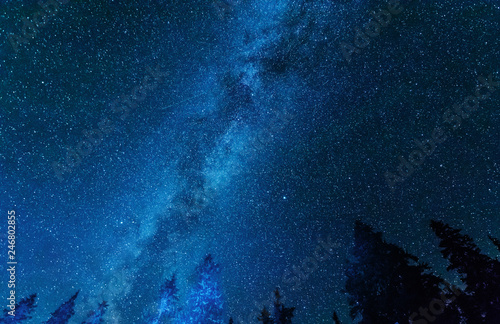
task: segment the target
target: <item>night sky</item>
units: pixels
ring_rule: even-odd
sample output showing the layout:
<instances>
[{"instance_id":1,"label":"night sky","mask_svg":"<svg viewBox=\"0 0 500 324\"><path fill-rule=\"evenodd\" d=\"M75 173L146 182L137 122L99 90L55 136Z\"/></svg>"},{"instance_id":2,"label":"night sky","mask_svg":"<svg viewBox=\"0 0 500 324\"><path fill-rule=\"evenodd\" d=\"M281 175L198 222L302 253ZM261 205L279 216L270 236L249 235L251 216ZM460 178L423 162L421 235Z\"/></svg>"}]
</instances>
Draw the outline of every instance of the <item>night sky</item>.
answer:
<instances>
[{"instance_id":1,"label":"night sky","mask_svg":"<svg viewBox=\"0 0 500 324\"><path fill-rule=\"evenodd\" d=\"M247 315L272 304L271 292L280 286L286 307L296 307L294 323L330 323L334 309L345 322L350 324L344 275L356 218L371 225L387 239L431 264L436 273L455 283L458 279L446 272L429 220L442 220L472 236L484 252L497 256L486 235L500 236L500 113L500 0L400 1L400 11L379 29L366 31L373 36L358 37L377 10L388 10L388 1L362 0L173 0L167 1L59 0L49 15L36 1L2 1L0 5L0 189L1 300L7 299L7 210L16 210L17 298L38 294L38 306L29 323L40 323L80 288L72 323L79 323L104 299L111 305L105 317L107 323L140 323L142 311L154 303L164 280L176 272L182 297L194 282L193 271L209 252L221 267L221 285L225 302L225 316L248 324ZM293 290L291 282L321 243L330 242L330 255ZM404 178L397 171L422 143L437 134L447 138L426 155L413 154L420 163ZM477 108L470 112L453 107L475 96L477 86L483 84Z\"/></svg>"}]
</instances>

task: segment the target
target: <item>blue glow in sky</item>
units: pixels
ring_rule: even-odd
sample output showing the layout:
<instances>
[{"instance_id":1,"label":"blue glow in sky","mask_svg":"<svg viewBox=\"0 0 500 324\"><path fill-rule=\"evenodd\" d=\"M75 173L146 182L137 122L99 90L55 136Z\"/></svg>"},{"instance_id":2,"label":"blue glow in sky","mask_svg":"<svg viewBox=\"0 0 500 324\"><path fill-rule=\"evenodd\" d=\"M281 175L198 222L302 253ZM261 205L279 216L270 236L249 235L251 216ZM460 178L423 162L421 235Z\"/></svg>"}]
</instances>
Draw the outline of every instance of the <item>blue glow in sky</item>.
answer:
<instances>
[{"instance_id":1,"label":"blue glow in sky","mask_svg":"<svg viewBox=\"0 0 500 324\"><path fill-rule=\"evenodd\" d=\"M499 113L500 90L495 92L454 131L447 129L449 136L413 174L390 188L385 172L397 173L401 159L417 148L414 139L425 140L437 125L449 126L441 119L446 110L472 93L482 76L499 80L499 9L496 1L400 1L405 9L347 61L341 43L356 44L356 34L372 17L371 12L388 7L385 1L263 1L241 0L187 1L60 1L52 14L33 1L5 1L0 4L0 191L0 214L15 209L17 216L18 299L38 293L38 306L27 323L45 322L53 311L80 289L72 321L79 323L104 300L109 304L105 323L141 323L143 312L154 308L161 285L175 273L182 305L196 282L195 269L209 253L220 266L220 286L224 299L224 320L246 318L264 306L271 310L274 289L280 286L286 307L296 307L294 323L330 323L333 310L348 324L349 310L344 290L346 262L352 243L356 218L374 226L385 238L429 263L440 275L448 276L428 221L439 218L479 238L478 246L493 253L485 235L499 236ZM8 35L23 36L23 25L38 12L45 12L47 20L31 29L32 36L15 49ZM305 277L303 262L330 241L329 256ZM7 273L2 270L0 298L7 299ZM301 278L301 288L291 289L292 277ZM0 222L1 233L7 233L7 222Z\"/></svg>"}]
</instances>

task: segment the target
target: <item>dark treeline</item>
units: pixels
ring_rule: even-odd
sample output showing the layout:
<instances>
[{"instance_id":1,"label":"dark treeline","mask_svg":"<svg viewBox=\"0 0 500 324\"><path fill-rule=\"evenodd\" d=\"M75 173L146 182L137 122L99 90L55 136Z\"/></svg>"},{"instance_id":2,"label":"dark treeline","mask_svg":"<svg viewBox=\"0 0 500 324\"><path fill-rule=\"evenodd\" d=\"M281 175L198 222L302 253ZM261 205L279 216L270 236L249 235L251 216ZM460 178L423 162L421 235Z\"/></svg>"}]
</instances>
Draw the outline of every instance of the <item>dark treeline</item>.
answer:
<instances>
[{"instance_id":1,"label":"dark treeline","mask_svg":"<svg viewBox=\"0 0 500 324\"><path fill-rule=\"evenodd\" d=\"M448 265L447 270L458 274L462 284L462 289L450 284L432 272L428 264L419 262L418 258L399 247L384 240L381 232L376 232L368 225L356 220L354 231L354 246L351 251L351 259L347 262L345 291L348 295L350 308L348 312L354 323L363 324L425 324L430 323L441 324L500 324L500 262L482 253L472 238L440 221L431 221L430 227L440 241L439 246L441 253ZM180 305L179 291L175 274L162 284L155 307L143 314L141 323L151 324L172 323L218 323L226 323L223 312L224 306L222 290L219 284L220 267L209 254L196 269L196 282L187 294L184 303ZM273 309L263 308L255 323L272 324L292 324L295 308L283 305L279 291L276 289ZM5 309L0 324L21 323L31 318L31 313L35 310L37 294L34 294L16 304L14 317L10 313L11 309ZM79 292L76 293L53 312L45 324L66 324L74 314L75 301ZM96 309L88 314L87 319L81 324L98 324L106 322L104 316L108 305L104 300ZM332 324L342 324L336 311L332 310ZM488 236L492 243L500 250L500 241L496 238ZM239 323L230 318L229 324Z\"/></svg>"}]
</instances>

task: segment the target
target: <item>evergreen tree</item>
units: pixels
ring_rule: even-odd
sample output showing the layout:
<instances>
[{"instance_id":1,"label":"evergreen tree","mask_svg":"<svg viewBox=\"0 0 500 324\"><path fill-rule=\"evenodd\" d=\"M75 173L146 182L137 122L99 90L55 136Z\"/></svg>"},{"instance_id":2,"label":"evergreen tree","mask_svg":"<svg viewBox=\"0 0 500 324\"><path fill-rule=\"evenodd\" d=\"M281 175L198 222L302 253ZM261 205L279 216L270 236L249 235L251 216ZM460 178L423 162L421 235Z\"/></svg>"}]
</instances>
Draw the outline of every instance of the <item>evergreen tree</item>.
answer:
<instances>
[{"instance_id":1,"label":"evergreen tree","mask_svg":"<svg viewBox=\"0 0 500 324\"><path fill-rule=\"evenodd\" d=\"M47 321L43 323L47 324L64 324L68 323L69 320L74 314L75 299L76 299L79 293L79 291L77 291L70 299L59 307L55 312L50 315L52 315L50 319Z\"/></svg>"},{"instance_id":2,"label":"evergreen tree","mask_svg":"<svg viewBox=\"0 0 500 324\"><path fill-rule=\"evenodd\" d=\"M266 307L264 307L260 315L257 319L264 324L273 324L273 320L271 319L270 314Z\"/></svg>"},{"instance_id":3,"label":"evergreen tree","mask_svg":"<svg viewBox=\"0 0 500 324\"><path fill-rule=\"evenodd\" d=\"M460 230L454 229L440 221L431 221L431 227L440 240L441 253L449 262L448 270L454 270L458 272L462 281L468 286L465 290L465 294L458 298L457 303L467 319L467 323L489 323L487 324L499 323L500 319L500 262L483 254L473 241L468 235L461 234Z\"/></svg>"},{"instance_id":4,"label":"evergreen tree","mask_svg":"<svg viewBox=\"0 0 500 324\"><path fill-rule=\"evenodd\" d=\"M332 316L332 318L335 324L342 324L338 317L337 313L335 311Z\"/></svg>"},{"instance_id":5,"label":"evergreen tree","mask_svg":"<svg viewBox=\"0 0 500 324\"><path fill-rule=\"evenodd\" d=\"M282 303L281 301L281 297L277 288L275 291L275 297L276 299L274 303L274 323L279 324L288 324L292 323L291 319L293 318L293 313L295 309L295 307L290 308L286 308Z\"/></svg>"},{"instance_id":6,"label":"evergreen tree","mask_svg":"<svg viewBox=\"0 0 500 324\"><path fill-rule=\"evenodd\" d=\"M232 316L229 320L229 324L234 324L234 322L232 318Z\"/></svg>"},{"instance_id":7,"label":"evergreen tree","mask_svg":"<svg viewBox=\"0 0 500 324\"><path fill-rule=\"evenodd\" d=\"M160 289L160 295L159 302L156 313L148 316L146 323L150 324L154 324L163 323L168 319L172 319L179 315L179 308L178 304L179 298L178 296L179 290L176 283L177 279L175 274L173 274L171 279L167 279Z\"/></svg>"},{"instance_id":8,"label":"evergreen tree","mask_svg":"<svg viewBox=\"0 0 500 324\"><path fill-rule=\"evenodd\" d=\"M15 316L9 315L10 309L4 309L3 313L4 313L2 318L0 318L0 324L7 324L22 323L20 322L33 318L29 314L37 307L36 303L36 299L37 295L33 294L28 297L23 298L20 302L15 305Z\"/></svg>"},{"instance_id":9,"label":"evergreen tree","mask_svg":"<svg viewBox=\"0 0 500 324\"><path fill-rule=\"evenodd\" d=\"M489 235L488 236L491 241L492 241L499 251L500 251L500 240Z\"/></svg>"},{"instance_id":10,"label":"evergreen tree","mask_svg":"<svg viewBox=\"0 0 500 324\"><path fill-rule=\"evenodd\" d=\"M375 233L371 227L356 220L354 234L355 242L352 251L352 260L348 262L346 273L346 290L349 295L349 303L351 307L350 315L353 319L360 318L360 324L388 323L407 323L411 314L418 311L420 307L428 305L431 300L441 295L439 285L443 282L440 278L425 272L430 268L425 264L418 263L418 258L406 252L397 246L384 241L380 232Z\"/></svg>"},{"instance_id":11,"label":"evergreen tree","mask_svg":"<svg viewBox=\"0 0 500 324\"><path fill-rule=\"evenodd\" d=\"M223 302L222 293L218 283L220 270L219 265L213 261L212 256L209 254L204 260L202 264L197 268L196 273L198 279L188 298L185 311L183 317L183 322L192 323L202 323L206 324L217 323L224 323L223 316Z\"/></svg>"},{"instance_id":12,"label":"evergreen tree","mask_svg":"<svg viewBox=\"0 0 500 324\"><path fill-rule=\"evenodd\" d=\"M264 307L259 317L258 316L258 321L263 322L263 324L292 324L293 313L296 307L289 308L285 307L281 301L281 297L277 288L275 292L274 313L272 317L266 307Z\"/></svg>"},{"instance_id":13,"label":"evergreen tree","mask_svg":"<svg viewBox=\"0 0 500 324\"><path fill-rule=\"evenodd\" d=\"M103 316L105 313L109 305L104 301L98 305L98 309L94 311L89 314L87 320L81 323L83 324L100 324L104 323Z\"/></svg>"}]
</instances>

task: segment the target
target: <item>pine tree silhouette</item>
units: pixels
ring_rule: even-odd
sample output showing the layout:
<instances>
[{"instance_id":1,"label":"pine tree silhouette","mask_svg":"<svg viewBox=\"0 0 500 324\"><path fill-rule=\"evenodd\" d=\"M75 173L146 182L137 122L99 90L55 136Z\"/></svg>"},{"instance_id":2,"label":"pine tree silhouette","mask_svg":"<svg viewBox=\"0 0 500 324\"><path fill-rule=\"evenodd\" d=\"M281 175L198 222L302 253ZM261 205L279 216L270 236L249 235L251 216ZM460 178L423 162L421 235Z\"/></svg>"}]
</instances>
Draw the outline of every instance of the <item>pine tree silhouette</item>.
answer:
<instances>
[{"instance_id":1,"label":"pine tree silhouette","mask_svg":"<svg viewBox=\"0 0 500 324\"><path fill-rule=\"evenodd\" d=\"M410 314L416 312L420 307L428 305L433 298L439 297L441 291L439 285L443 282L440 278L425 272L430 268L425 264L420 264L411 265L410 262L418 263L418 258L406 252L395 245L384 241L380 232L375 233L371 227L356 220L354 233L355 245L352 250L352 260L348 262L346 273L346 290L349 295L349 303L351 307L350 315L353 319L360 318L359 324L386 323L408 323Z\"/></svg>"},{"instance_id":2,"label":"pine tree silhouette","mask_svg":"<svg viewBox=\"0 0 500 324\"><path fill-rule=\"evenodd\" d=\"M492 241L499 251L500 251L500 240L489 235L488 236L491 241Z\"/></svg>"},{"instance_id":3,"label":"pine tree silhouette","mask_svg":"<svg viewBox=\"0 0 500 324\"><path fill-rule=\"evenodd\" d=\"M103 302L99 304L97 310L94 311L89 314L87 320L81 323L83 324L100 324L104 323L103 316L105 313L109 305L104 300Z\"/></svg>"},{"instance_id":4,"label":"pine tree silhouette","mask_svg":"<svg viewBox=\"0 0 500 324\"><path fill-rule=\"evenodd\" d=\"M43 323L47 324L64 324L68 323L69 320L74 314L75 299L76 299L79 293L79 291L77 291L70 299L59 307L55 312L51 314L53 316L47 321Z\"/></svg>"},{"instance_id":5,"label":"pine tree silhouette","mask_svg":"<svg viewBox=\"0 0 500 324\"><path fill-rule=\"evenodd\" d=\"M263 308L260 315L257 319L264 324L292 324L293 313L296 307L289 308L285 307L281 301L281 297L277 288L274 293L275 295L274 309L274 313L272 317L266 307Z\"/></svg>"},{"instance_id":6,"label":"pine tree silhouette","mask_svg":"<svg viewBox=\"0 0 500 324\"><path fill-rule=\"evenodd\" d=\"M178 296L179 290L176 283L177 279L175 274L173 274L170 280L167 279L160 289L160 295L159 302L156 313L148 316L146 323L150 324L154 324L163 323L170 319L174 318L179 315L179 308L178 304L179 298Z\"/></svg>"},{"instance_id":7,"label":"pine tree silhouette","mask_svg":"<svg viewBox=\"0 0 500 324\"><path fill-rule=\"evenodd\" d=\"M37 307L36 303L36 299L37 295L33 294L28 297L22 299L16 304L15 309L15 316L9 315L10 309L4 309L3 312L4 313L2 318L0 318L0 324L7 324L22 323L20 322L33 318L29 314Z\"/></svg>"},{"instance_id":8,"label":"pine tree silhouette","mask_svg":"<svg viewBox=\"0 0 500 324\"><path fill-rule=\"evenodd\" d=\"M332 318L335 324L342 324L338 317L337 313L335 311L332 316Z\"/></svg>"},{"instance_id":9,"label":"pine tree silhouette","mask_svg":"<svg viewBox=\"0 0 500 324\"><path fill-rule=\"evenodd\" d=\"M232 318L232 316L229 320L229 324L234 324L234 322Z\"/></svg>"},{"instance_id":10,"label":"pine tree silhouette","mask_svg":"<svg viewBox=\"0 0 500 324\"><path fill-rule=\"evenodd\" d=\"M281 297L277 288L275 291L275 297L276 299L274 303L274 323L283 324L288 324L292 323L293 313L295 309L295 307L290 308L286 308L282 303L281 301Z\"/></svg>"},{"instance_id":11,"label":"pine tree silhouette","mask_svg":"<svg viewBox=\"0 0 500 324\"><path fill-rule=\"evenodd\" d=\"M223 302L222 293L218 282L219 278L220 268L218 264L214 262L212 257L209 253L202 263L197 269L196 272L198 279L188 298L186 305L186 309L183 315L183 322L192 323L202 323L206 324L217 323L224 323L223 316Z\"/></svg>"},{"instance_id":12,"label":"pine tree silhouette","mask_svg":"<svg viewBox=\"0 0 500 324\"><path fill-rule=\"evenodd\" d=\"M178 305L177 305L179 298L178 296L179 290L177 287L177 280L175 272L170 279L166 281L162 286L160 290L160 304L158 308L159 317L160 319L171 318L175 316L179 309Z\"/></svg>"},{"instance_id":13,"label":"pine tree silhouette","mask_svg":"<svg viewBox=\"0 0 500 324\"><path fill-rule=\"evenodd\" d=\"M463 295L459 296L457 302L460 308L467 319L467 323L485 323L489 324L500 323L500 262L483 254L473 241L468 235L461 234L460 230L454 229L440 221L431 221L431 228L440 239L441 253L450 263L446 270L454 270L458 272L462 280L467 286Z\"/></svg>"},{"instance_id":14,"label":"pine tree silhouette","mask_svg":"<svg viewBox=\"0 0 500 324\"><path fill-rule=\"evenodd\" d=\"M261 312L261 313L257 319L264 324L273 324L273 320L271 319L270 314L266 307L265 306Z\"/></svg>"}]
</instances>

